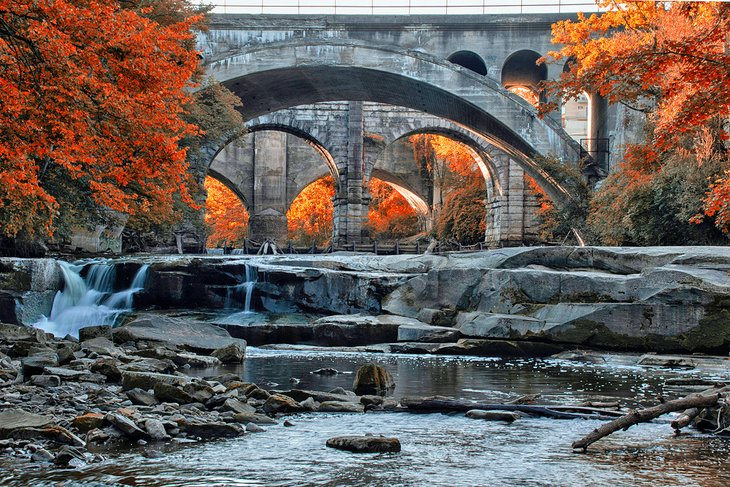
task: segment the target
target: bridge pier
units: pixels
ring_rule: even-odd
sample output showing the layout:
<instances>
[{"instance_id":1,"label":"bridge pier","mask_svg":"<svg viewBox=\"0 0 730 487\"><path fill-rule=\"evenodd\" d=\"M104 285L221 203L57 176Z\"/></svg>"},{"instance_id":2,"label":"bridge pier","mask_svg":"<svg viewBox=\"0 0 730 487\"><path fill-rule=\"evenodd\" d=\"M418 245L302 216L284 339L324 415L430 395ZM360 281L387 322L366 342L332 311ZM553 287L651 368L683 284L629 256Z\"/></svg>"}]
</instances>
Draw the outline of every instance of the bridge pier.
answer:
<instances>
[{"instance_id":1,"label":"bridge pier","mask_svg":"<svg viewBox=\"0 0 730 487\"><path fill-rule=\"evenodd\" d=\"M340 179L339 190L334 199L333 236L333 243L337 245L366 243L370 239L364 233L364 226L367 221L370 198L366 186L364 176L364 160L365 156L364 141L364 128L363 103L359 101L349 101L347 132L347 138L344 142L347 147L346 155L347 159L345 169L341 174Z\"/></svg>"},{"instance_id":2,"label":"bridge pier","mask_svg":"<svg viewBox=\"0 0 730 487\"><path fill-rule=\"evenodd\" d=\"M250 208L249 231L249 238L254 241L261 242L271 238L282 245L287 239L288 229L286 213L287 209L287 134L282 132L271 132L262 137L254 137L253 166L253 191L252 204Z\"/></svg>"}]
</instances>

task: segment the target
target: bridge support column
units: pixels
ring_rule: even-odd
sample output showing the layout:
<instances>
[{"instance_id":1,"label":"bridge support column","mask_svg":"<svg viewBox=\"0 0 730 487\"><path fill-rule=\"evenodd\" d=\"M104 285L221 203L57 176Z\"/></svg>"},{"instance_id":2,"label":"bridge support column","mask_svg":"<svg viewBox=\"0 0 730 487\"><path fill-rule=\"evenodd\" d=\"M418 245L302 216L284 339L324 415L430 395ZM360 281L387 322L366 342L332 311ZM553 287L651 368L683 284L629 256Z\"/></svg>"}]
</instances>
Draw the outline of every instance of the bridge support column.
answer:
<instances>
[{"instance_id":1,"label":"bridge support column","mask_svg":"<svg viewBox=\"0 0 730 487\"><path fill-rule=\"evenodd\" d=\"M364 186L363 103L359 101L349 102L347 136L347 161L346 170L341 174L338 194L334 197L334 216L333 241L337 245L366 243L367 237L363 233L363 228L367 219L369 202L370 198Z\"/></svg>"},{"instance_id":2,"label":"bridge support column","mask_svg":"<svg viewBox=\"0 0 730 487\"><path fill-rule=\"evenodd\" d=\"M524 170L513 160L506 156L496 156L494 161L502 189L502 195L494 196L487 204L487 216L485 241L492 246L516 246L536 239L536 222L534 217L536 202L526 187Z\"/></svg>"},{"instance_id":3,"label":"bridge support column","mask_svg":"<svg viewBox=\"0 0 730 487\"><path fill-rule=\"evenodd\" d=\"M253 188L253 199L252 210L249 222L249 239L260 242L271 239L281 244L287 241L288 229L286 213L287 165L287 134L282 132L254 133Z\"/></svg>"}]
</instances>

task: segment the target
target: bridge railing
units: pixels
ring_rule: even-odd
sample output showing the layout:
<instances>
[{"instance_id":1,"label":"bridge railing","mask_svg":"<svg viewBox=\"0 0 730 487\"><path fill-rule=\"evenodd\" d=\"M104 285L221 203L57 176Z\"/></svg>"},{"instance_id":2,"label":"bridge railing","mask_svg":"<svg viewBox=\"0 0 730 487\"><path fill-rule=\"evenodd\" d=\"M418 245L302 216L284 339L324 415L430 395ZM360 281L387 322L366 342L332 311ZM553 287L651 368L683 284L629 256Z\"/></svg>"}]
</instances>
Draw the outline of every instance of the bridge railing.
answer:
<instances>
[{"instance_id":1,"label":"bridge railing","mask_svg":"<svg viewBox=\"0 0 730 487\"><path fill-rule=\"evenodd\" d=\"M248 14L294 14L395 15L503 14L559 13L584 12L595 12L599 11L595 1L589 0L203 0L203 2L214 7L213 13Z\"/></svg>"}]
</instances>

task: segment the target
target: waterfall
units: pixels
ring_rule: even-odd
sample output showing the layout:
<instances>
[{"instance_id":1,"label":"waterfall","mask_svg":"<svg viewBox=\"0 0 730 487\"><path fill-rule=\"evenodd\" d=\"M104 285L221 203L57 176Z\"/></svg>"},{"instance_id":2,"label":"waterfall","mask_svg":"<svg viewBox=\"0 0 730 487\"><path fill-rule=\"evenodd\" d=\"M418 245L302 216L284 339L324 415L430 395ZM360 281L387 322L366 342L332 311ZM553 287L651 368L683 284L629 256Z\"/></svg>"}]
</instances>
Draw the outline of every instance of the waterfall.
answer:
<instances>
[{"instance_id":1,"label":"waterfall","mask_svg":"<svg viewBox=\"0 0 730 487\"><path fill-rule=\"evenodd\" d=\"M245 264L245 281L240 284L228 288L226 295L225 306L228 309L238 307L235 305L240 303L241 298L243 297L244 313L251 313L251 301L257 278L257 274L256 269L248 264Z\"/></svg>"},{"instance_id":2,"label":"waterfall","mask_svg":"<svg viewBox=\"0 0 730 487\"><path fill-rule=\"evenodd\" d=\"M70 334L78 337L78 330L83 327L102 325L114 325L120 315L131 310L133 305L133 294L143 290L149 267L145 264L137 271L130 288L114 293L116 273L114 265L103 263L95 263L90 266L85 278L80 277L84 266L58 261L64 280L64 289L56 294L49 318L43 317L35 326L60 337Z\"/></svg>"}]
</instances>

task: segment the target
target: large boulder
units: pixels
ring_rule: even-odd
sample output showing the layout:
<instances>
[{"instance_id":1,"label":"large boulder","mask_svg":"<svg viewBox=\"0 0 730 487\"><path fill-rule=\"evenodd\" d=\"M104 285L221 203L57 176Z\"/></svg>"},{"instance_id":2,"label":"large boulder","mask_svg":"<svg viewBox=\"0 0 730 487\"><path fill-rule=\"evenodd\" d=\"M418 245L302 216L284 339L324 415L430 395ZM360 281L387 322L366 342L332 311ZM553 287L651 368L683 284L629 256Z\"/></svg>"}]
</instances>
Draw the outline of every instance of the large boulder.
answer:
<instances>
[{"instance_id":1,"label":"large boulder","mask_svg":"<svg viewBox=\"0 0 730 487\"><path fill-rule=\"evenodd\" d=\"M358 395L385 395L394 389L396 384L392 376L384 367L373 364L367 364L357 369L353 384L353 391Z\"/></svg>"},{"instance_id":2,"label":"large boulder","mask_svg":"<svg viewBox=\"0 0 730 487\"><path fill-rule=\"evenodd\" d=\"M398 340L398 329L403 324L411 324L418 321L407 318L387 315L371 316L360 314L353 315L338 315L325 317L315 321L313 332L313 343L329 346L351 346L393 342Z\"/></svg>"},{"instance_id":3,"label":"large boulder","mask_svg":"<svg viewBox=\"0 0 730 487\"><path fill-rule=\"evenodd\" d=\"M151 313L138 316L131 321L113 330L114 341L118 343L124 343L129 341L158 343L180 348L197 353L209 354L218 349L234 344L245 350L246 342L240 339L232 338L226 330L211 324L189 318L175 317Z\"/></svg>"}]
</instances>

